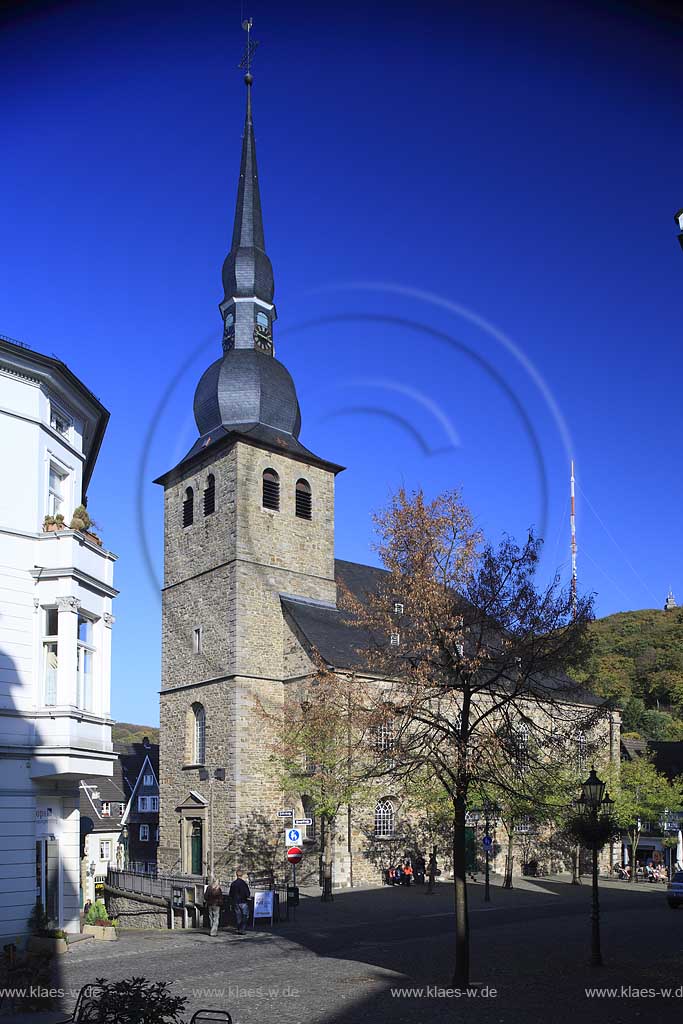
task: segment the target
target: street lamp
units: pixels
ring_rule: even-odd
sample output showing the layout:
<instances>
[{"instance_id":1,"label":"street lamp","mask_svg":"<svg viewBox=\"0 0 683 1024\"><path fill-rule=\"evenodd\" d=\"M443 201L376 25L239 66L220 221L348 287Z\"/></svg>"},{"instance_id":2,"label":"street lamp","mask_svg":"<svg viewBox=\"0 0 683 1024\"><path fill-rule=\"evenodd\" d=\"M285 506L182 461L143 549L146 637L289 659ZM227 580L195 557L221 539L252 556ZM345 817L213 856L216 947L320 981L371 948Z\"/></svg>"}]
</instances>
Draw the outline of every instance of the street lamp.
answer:
<instances>
[{"instance_id":1,"label":"street lamp","mask_svg":"<svg viewBox=\"0 0 683 1024\"><path fill-rule=\"evenodd\" d=\"M593 767L588 777L582 785L582 795L576 802L581 818L580 831L584 840L588 840L592 849L592 941L591 964L599 967L603 962L601 953L599 895L598 886L598 850L607 840L612 829L611 811L614 803L606 792L606 785L597 775Z\"/></svg>"},{"instance_id":2,"label":"street lamp","mask_svg":"<svg viewBox=\"0 0 683 1024\"><path fill-rule=\"evenodd\" d=\"M127 825L122 828L123 852L124 855L123 860L123 867L124 871L128 869L128 844L129 830Z\"/></svg>"}]
</instances>

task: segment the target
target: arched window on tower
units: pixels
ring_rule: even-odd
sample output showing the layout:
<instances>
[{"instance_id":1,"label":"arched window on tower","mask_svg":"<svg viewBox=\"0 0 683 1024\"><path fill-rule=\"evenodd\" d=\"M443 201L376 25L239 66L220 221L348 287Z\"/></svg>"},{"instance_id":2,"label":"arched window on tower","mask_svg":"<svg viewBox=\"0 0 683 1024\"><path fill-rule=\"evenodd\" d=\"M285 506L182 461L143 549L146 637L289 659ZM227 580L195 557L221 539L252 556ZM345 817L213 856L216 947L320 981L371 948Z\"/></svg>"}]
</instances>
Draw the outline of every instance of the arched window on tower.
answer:
<instances>
[{"instance_id":1,"label":"arched window on tower","mask_svg":"<svg viewBox=\"0 0 683 1024\"><path fill-rule=\"evenodd\" d=\"M576 761L577 769L581 772L587 771L587 740L586 735L583 731L579 731L576 736Z\"/></svg>"},{"instance_id":2,"label":"arched window on tower","mask_svg":"<svg viewBox=\"0 0 683 1024\"><path fill-rule=\"evenodd\" d=\"M392 801L388 799L382 799L376 804L375 811L375 837L380 838L386 838L393 837L395 833L395 811Z\"/></svg>"},{"instance_id":3,"label":"arched window on tower","mask_svg":"<svg viewBox=\"0 0 683 1024\"><path fill-rule=\"evenodd\" d=\"M190 753L189 760L192 764L205 764L206 732L206 720L205 707L200 703L196 702L191 705L191 713L188 719L188 724L190 733L189 740Z\"/></svg>"},{"instance_id":4,"label":"arched window on tower","mask_svg":"<svg viewBox=\"0 0 683 1024\"><path fill-rule=\"evenodd\" d=\"M262 485L262 504L263 508L278 512L280 508L280 488L279 477L276 471L268 469L263 472Z\"/></svg>"},{"instance_id":5,"label":"arched window on tower","mask_svg":"<svg viewBox=\"0 0 683 1024\"><path fill-rule=\"evenodd\" d=\"M208 477L206 487L203 496L203 512L205 517L212 514L215 510L215 477L211 473Z\"/></svg>"},{"instance_id":6,"label":"arched window on tower","mask_svg":"<svg viewBox=\"0 0 683 1024\"><path fill-rule=\"evenodd\" d=\"M304 479L299 479L296 484L295 501L295 508L296 516L310 521L312 517L312 494L310 484Z\"/></svg>"},{"instance_id":7,"label":"arched window on tower","mask_svg":"<svg viewBox=\"0 0 683 1024\"><path fill-rule=\"evenodd\" d=\"M183 527L187 527L193 523L194 515L194 496L192 487L188 487L185 492L182 511L183 521Z\"/></svg>"}]
</instances>

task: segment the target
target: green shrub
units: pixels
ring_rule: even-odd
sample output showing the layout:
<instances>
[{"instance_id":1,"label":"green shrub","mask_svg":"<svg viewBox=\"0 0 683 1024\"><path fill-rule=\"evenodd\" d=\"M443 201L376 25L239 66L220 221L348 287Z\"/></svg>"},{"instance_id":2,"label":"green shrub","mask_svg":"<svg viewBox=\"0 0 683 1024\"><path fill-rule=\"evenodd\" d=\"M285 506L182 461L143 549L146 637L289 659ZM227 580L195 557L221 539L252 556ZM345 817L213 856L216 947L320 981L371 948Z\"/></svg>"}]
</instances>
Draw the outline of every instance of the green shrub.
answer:
<instances>
[{"instance_id":1,"label":"green shrub","mask_svg":"<svg viewBox=\"0 0 683 1024\"><path fill-rule=\"evenodd\" d=\"M49 920L41 901L37 900L28 919L28 928L34 934L40 934L46 931L49 925Z\"/></svg>"},{"instance_id":2,"label":"green shrub","mask_svg":"<svg viewBox=\"0 0 683 1024\"><path fill-rule=\"evenodd\" d=\"M171 995L169 989L171 982L151 982L142 977L133 977L117 982L110 983L104 979L97 979L96 983L100 989L86 1010L83 1020L103 1024L183 1024L181 1014L185 1009L186 998Z\"/></svg>"},{"instance_id":3,"label":"green shrub","mask_svg":"<svg viewBox=\"0 0 683 1024\"><path fill-rule=\"evenodd\" d=\"M85 916L85 923L89 925L96 925L103 921L105 925L110 923L108 913L105 905L102 900L97 900L88 910Z\"/></svg>"}]
</instances>

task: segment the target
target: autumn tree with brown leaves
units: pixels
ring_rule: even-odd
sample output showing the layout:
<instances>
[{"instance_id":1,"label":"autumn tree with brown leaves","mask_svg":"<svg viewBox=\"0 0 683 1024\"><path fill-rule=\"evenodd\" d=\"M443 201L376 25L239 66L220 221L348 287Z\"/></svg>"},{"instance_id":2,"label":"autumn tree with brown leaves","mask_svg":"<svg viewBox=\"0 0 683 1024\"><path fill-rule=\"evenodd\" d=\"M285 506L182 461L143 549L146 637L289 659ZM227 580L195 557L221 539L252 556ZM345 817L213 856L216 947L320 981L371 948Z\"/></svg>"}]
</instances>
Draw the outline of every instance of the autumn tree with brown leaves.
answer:
<instances>
[{"instance_id":1,"label":"autumn tree with brown leaves","mask_svg":"<svg viewBox=\"0 0 683 1024\"><path fill-rule=\"evenodd\" d=\"M370 768L375 777L403 781L409 790L411 778L426 767L443 788L452 808L452 843L455 895L455 962L453 983L460 988L470 982L470 951L466 873L465 817L470 797L489 788L519 800L535 800L539 781L562 766L575 735L595 729L604 711L583 703L584 695L566 674L567 666L583 665L589 653L587 627L592 617L591 599L580 597L573 608L570 594L557 579L539 588L536 578L541 542L531 534L521 546L507 537L496 547L486 543L457 491L447 492L428 502L421 490L411 494L401 488L386 508L374 517L379 540L377 548L387 575L377 590L360 598L347 591L340 597L348 621L358 629L367 665L364 687L354 690L351 714L357 734L368 734L382 722L391 722L393 741L392 758L378 758Z\"/></svg>"}]
</instances>

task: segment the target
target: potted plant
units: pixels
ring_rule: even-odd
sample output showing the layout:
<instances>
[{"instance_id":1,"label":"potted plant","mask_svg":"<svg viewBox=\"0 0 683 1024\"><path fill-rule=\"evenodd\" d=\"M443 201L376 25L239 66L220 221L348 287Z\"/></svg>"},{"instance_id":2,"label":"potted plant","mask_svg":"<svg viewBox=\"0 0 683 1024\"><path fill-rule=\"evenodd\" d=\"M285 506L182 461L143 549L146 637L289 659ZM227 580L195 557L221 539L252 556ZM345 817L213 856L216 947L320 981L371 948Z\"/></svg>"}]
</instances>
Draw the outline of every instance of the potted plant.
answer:
<instances>
[{"instance_id":1,"label":"potted plant","mask_svg":"<svg viewBox=\"0 0 683 1024\"><path fill-rule=\"evenodd\" d=\"M43 532L53 532L57 530L56 520L54 516L50 515L45 515L43 523Z\"/></svg>"},{"instance_id":2,"label":"potted plant","mask_svg":"<svg viewBox=\"0 0 683 1024\"><path fill-rule=\"evenodd\" d=\"M27 945L27 951L37 953L66 953L68 949L65 932L63 930L50 928L48 918L39 899L35 905L28 919L28 926L31 932Z\"/></svg>"},{"instance_id":3,"label":"potted plant","mask_svg":"<svg viewBox=\"0 0 683 1024\"><path fill-rule=\"evenodd\" d=\"M105 905L102 900L98 900L87 910L83 927L83 933L92 935L97 939L107 941L113 941L118 938L117 921L110 919Z\"/></svg>"},{"instance_id":4,"label":"potted plant","mask_svg":"<svg viewBox=\"0 0 683 1024\"><path fill-rule=\"evenodd\" d=\"M91 518L85 506L81 504L75 510L70 525L70 529L83 533L86 538L99 546L102 546L102 542L98 535L93 532L93 528L97 526Z\"/></svg>"}]
</instances>

